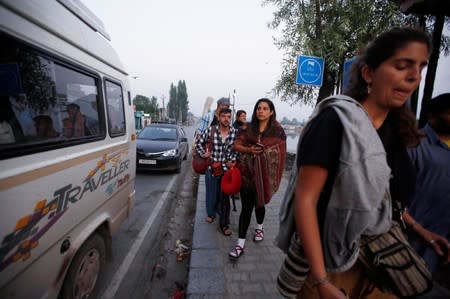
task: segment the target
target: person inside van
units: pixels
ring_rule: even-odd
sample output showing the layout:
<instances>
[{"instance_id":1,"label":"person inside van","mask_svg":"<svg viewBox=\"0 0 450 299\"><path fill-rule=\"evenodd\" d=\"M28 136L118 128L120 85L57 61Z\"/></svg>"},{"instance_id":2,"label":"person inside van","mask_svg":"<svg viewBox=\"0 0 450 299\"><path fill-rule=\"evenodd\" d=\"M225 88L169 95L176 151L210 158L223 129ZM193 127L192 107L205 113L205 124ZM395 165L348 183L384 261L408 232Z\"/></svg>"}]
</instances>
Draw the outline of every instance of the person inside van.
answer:
<instances>
[{"instance_id":1,"label":"person inside van","mask_svg":"<svg viewBox=\"0 0 450 299\"><path fill-rule=\"evenodd\" d=\"M54 129L53 122L50 116L46 115L39 115L33 118L35 125L36 131L36 135L40 138L51 138L58 137L59 133Z\"/></svg>"},{"instance_id":2,"label":"person inside van","mask_svg":"<svg viewBox=\"0 0 450 299\"><path fill-rule=\"evenodd\" d=\"M9 144L17 142L22 141L24 137L23 131L19 123L13 110L8 96L1 96L0 99L0 144Z\"/></svg>"},{"instance_id":3,"label":"person inside van","mask_svg":"<svg viewBox=\"0 0 450 299\"><path fill-rule=\"evenodd\" d=\"M1 121L0 122L0 144L16 143L15 142L15 137L12 128L8 122L3 120Z\"/></svg>"},{"instance_id":4,"label":"person inside van","mask_svg":"<svg viewBox=\"0 0 450 299\"><path fill-rule=\"evenodd\" d=\"M66 137L80 137L85 136L85 117L80 111L80 106L74 103L67 104L67 111L68 117L63 120L63 135Z\"/></svg>"}]
</instances>

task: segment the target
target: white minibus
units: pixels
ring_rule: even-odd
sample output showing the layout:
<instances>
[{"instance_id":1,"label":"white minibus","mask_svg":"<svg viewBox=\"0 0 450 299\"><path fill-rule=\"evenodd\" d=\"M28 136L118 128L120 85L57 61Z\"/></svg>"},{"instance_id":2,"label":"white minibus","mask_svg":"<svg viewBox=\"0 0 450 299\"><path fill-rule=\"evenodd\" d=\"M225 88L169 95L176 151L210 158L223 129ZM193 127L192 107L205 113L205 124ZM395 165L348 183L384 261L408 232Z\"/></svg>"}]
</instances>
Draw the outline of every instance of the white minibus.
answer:
<instances>
[{"instance_id":1,"label":"white minibus","mask_svg":"<svg viewBox=\"0 0 450 299\"><path fill-rule=\"evenodd\" d=\"M101 21L78 0L0 0L0 298L96 298L99 278L106 260L111 254L111 237L130 214L134 203L135 191L136 135L128 77L114 49Z\"/></svg>"}]
</instances>

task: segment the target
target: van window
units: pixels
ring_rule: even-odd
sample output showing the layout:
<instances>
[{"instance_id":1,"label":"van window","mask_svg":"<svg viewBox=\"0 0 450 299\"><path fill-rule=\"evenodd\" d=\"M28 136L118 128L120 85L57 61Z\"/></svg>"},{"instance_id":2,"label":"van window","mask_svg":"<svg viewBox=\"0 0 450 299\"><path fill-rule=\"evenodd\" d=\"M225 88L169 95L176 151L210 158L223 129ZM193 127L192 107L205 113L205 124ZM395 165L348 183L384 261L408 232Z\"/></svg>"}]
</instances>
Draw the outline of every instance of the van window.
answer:
<instances>
[{"instance_id":1,"label":"van window","mask_svg":"<svg viewBox=\"0 0 450 299\"><path fill-rule=\"evenodd\" d=\"M123 95L121 86L117 84L107 80L105 80L106 92L106 99L108 114L108 123L110 135L111 137L117 136L124 135L126 128L125 123Z\"/></svg>"},{"instance_id":2,"label":"van window","mask_svg":"<svg viewBox=\"0 0 450 299\"><path fill-rule=\"evenodd\" d=\"M28 154L90 141L104 135L105 129L101 122L101 108L99 94L99 79L90 74L37 51L5 35L0 35L0 88L0 159Z\"/></svg>"}]
</instances>

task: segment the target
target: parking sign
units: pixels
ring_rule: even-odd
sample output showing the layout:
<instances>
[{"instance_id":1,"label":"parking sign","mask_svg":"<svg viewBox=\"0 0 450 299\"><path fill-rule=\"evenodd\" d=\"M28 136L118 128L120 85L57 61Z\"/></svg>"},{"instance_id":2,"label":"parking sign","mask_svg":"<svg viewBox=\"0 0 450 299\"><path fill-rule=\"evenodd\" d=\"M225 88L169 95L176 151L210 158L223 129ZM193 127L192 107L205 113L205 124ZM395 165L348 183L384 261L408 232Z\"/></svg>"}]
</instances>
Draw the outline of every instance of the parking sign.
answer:
<instances>
[{"instance_id":1,"label":"parking sign","mask_svg":"<svg viewBox=\"0 0 450 299\"><path fill-rule=\"evenodd\" d=\"M324 59L319 57L308 56L300 55L298 57L296 83L299 84L311 85L318 86L322 86L323 82Z\"/></svg>"}]
</instances>

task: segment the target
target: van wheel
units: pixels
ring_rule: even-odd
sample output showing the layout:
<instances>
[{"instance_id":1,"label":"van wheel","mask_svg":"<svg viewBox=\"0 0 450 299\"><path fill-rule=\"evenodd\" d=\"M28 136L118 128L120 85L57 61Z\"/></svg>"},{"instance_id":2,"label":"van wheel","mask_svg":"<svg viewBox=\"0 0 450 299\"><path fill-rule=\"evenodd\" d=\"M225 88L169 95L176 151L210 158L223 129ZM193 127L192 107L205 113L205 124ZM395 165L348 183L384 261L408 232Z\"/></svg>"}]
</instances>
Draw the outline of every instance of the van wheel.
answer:
<instances>
[{"instance_id":1,"label":"van wheel","mask_svg":"<svg viewBox=\"0 0 450 299\"><path fill-rule=\"evenodd\" d=\"M106 251L104 242L101 236L97 234L93 234L88 240L86 240L77 253L69 269L64 282L62 292L62 298L69 299L78 299L97 298L98 286L99 277L104 267L106 259Z\"/></svg>"}]
</instances>

